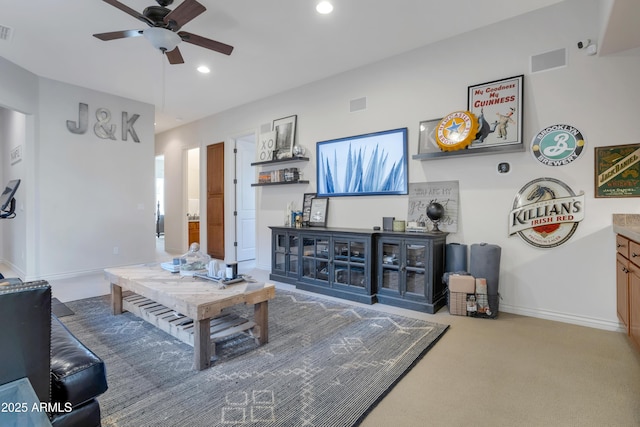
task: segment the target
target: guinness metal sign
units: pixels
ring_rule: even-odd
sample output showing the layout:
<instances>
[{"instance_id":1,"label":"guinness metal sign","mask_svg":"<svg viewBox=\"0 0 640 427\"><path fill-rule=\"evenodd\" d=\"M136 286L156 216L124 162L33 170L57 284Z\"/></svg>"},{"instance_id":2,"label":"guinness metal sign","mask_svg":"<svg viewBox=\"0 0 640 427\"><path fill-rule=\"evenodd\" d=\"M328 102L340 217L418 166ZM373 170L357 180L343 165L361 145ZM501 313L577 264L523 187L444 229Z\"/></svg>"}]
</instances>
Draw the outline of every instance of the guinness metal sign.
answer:
<instances>
[{"instance_id":1,"label":"guinness metal sign","mask_svg":"<svg viewBox=\"0 0 640 427\"><path fill-rule=\"evenodd\" d=\"M567 241L575 232L580 221L584 220L584 193L576 195L568 185L555 178L537 178L523 186L516 196L509 217L509 235L518 234L526 243L539 248L549 248L561 245Z\"/></svg>"}]
</instances>

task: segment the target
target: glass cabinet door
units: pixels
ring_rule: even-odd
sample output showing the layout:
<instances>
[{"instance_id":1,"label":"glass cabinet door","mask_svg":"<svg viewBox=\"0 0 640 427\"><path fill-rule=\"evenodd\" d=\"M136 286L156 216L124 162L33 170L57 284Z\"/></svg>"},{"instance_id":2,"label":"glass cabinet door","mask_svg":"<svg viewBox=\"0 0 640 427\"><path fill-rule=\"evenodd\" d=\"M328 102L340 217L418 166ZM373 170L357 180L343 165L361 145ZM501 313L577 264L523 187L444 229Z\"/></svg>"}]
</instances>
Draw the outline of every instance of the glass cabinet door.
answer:
<instances>
[{"instance_id":1,"label":"glass cabinet door","mask_svg":"<svg viewBox=\"0 0 640 427\"><path fill-rule=\"evenodd\" d=\"M287 251L286 244L286 233L276 233L274 236L273 258L273 262L272 269L283 274L286 270L287 259L286 255Z\"/></svg>"},{"instance_id":2,"label":"glass cabinet door","mask_svg":"<svg viewBox=\"0 0 640 427\"><path fill-rule=\"evenodd\" d=\"M288 260L288 270L293 276L297 276L298 270L298 264L299 244L299 240L297 235L293 236L290 236L289 242L288 255L289 253Z\"/></svg>"},{"instance_id":3,"label":"glass cabinet door","mask_svg":"<svg viewBox=\"0 0 640 427\"><path fill-rule=\"evenodd\" d=\"M363 288L367 286L366 260L368 255L366 252L367 247L365 242L335 237L333 244L333 259L334 263L333 282L337 284L352 286Z\"/></svg>"},{"instance_id":4,"label":"glass cabinet door","mask_svg":"<svg viewBox=\"0 0 640 427\"><path fill-rule=\"evenodd\" d=\"M303 259L302 264L303 268L302 275L306 278L322 280L326 281L329 277L329 238L313 237L309 237L305 236L303 239Z\"/></svg>"},{"instance_id":5,"label":"glass cabinet door","mask_svg":"<svg viewBox=\"0 0 640 427\"><path fill-rule=\"evenodd\" d=\"M426 278L425 274L426 272L428 249L425 244L409 243L405 246L406 274L406 292L424 298L425 294Z\"/></svg>"},{"instance_id":6,"label":"glass cabinet door","mask_svg":"<svg viewBox=\"0 0 640 427\"><path fill-rule=\"evenodd\" d=\"M401 248L400 243L392 242L381 242L380 253L382 269L381 276L381 285L382 289L392 290L390 291L400 292L401 271L400 270L401 254L400 250Z\"/></svg>"},{"instance_id":7,"label":"glass cabinet door","mask_svg":"<svg viewBox=\"0 0 640 427\"><path fill-rule=\"evenodd\" d=\"M369 254L366 253L366 246L364 242L352 241L350 244L350 285L362 288L367 287L366 259L368 259Z\"/></svg>"}]
</instances>

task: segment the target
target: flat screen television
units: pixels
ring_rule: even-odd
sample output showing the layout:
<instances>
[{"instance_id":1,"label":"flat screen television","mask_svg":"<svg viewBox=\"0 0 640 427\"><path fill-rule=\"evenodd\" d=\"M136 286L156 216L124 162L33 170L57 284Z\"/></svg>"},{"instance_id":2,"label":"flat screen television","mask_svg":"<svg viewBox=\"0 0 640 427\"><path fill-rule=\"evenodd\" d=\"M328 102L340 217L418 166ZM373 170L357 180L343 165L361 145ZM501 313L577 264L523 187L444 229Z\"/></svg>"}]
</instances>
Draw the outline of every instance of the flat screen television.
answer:
<instances>
[{"instance_id":1,"label":"flat screen television","mask_svg":"<svg viewBox=\"0 0 640 427\"><path fill-rule=\"evenodd\" d=\"M9 216L13 214L15 210L15 201L14 196L20 183L19 179L9 181L4 190L0 196L0 217L4 218Z\"/></svg>"},{"instance_id":2,"label":"flat screen television","mask_svg":"<svg viewBox=\"0 0 640 427\"><path fill-rule=\"evenodd\" d=\"M317 172L317 197L380 195L404 195L408 193L407 127L390 130L318 142L316 146Z\"/></svg>"}]
</instances>

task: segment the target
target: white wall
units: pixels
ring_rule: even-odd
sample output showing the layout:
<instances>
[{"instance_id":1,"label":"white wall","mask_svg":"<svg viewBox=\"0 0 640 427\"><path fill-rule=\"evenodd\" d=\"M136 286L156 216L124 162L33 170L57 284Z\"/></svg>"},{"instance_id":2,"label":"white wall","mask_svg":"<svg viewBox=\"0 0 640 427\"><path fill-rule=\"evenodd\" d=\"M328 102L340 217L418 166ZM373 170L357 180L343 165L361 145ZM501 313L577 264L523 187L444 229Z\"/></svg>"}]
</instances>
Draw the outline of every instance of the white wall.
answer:
<instances>
[{"instance_id":1,"label":"white wall","mask_svg":"<svg viewBox=\"0 0 640 427\"><path fill-rule=\"evenodd\" d=\"M24 161L20 160L11 161L11 152L19 149L23 156L26 148L26 134L27 118L24 114L0 107L0 146L1 158L0 167L0 191L4 190L6 184L12 179L20 179L21 183L16 194L16 214L15 218L0 219L0 258L16 272L25 272L27 268L26 257L26 218L24 214L26 209L25 186L24 187L25 174Z\"/></svg>"},{"instance_id":2,"label":"white wall","mask_svg":"<svg viewBox=\"0 0 640 427\"><path fill-rule=\"evenodd\" d=\"M105 267L151 261L155 259L154 228L155 217L153 106L146 104L38 77L0 57L0 106L26 113L24 131L25 148L21 165L24 180L21 184L18 215L25 221L26 235L2 250L6 253L17 254L20 258L13 266L24 280L64 278L101 270ZM111 123L117 125L116 140L99 139L94 132L96 108L107 108L112 114ZM89 104L89 124L87 132L81 135L70 133L66 125L67 120L78 121L79 102ZM141 114L134 126L141 142L134 143L130 134L125 142L121 135L121 113ZM11 148L6 141L1 141L3 155ZM8 174L3 158L3 175Z\"/></svg>"},{"instance_id":3,"label":"white wall","mask_svg":"<svg viewBox=\"0 0 640 427\"><path fill-rule=\"evenodd\" d=\"M417 154L419 121L441 117L450 112L466 108L468 86L524 73L524 140L526 145L541 128L558 123L574 125L585 135L587 147L581 158L567 166L554 168L540 165L529 152L425 161L409 160L410 182L458 180L460 185L459 232L449 235L448 241L470 244L484 242L499 244L502 248L500 288L501 310L609 329L619 328L615 307L615 251L611 220L612 213L639 213L640 207L636 199L594 199L594 147L639 142L631 130L638 117L640 51L629 51L605 57L587 56L576 48L576 41L586 38L597 39L602 19L598 1L566 0L560 4L429 46L210 117L156 136L160 147L183 144L199 144L204 147L247 129L257 129L276 118L298 114L298 142L308 149L312 161L302 167L305 177L312 181L309 186L257 187L257 264L268 270L271 258L269 225L283 225L283 212L289 201L301 202L303 193L315 191L315 142L323 140L401 127L409 127L409 153ZM530 180L546 176L562 180L576 192L585 191L585 218L569 242L558 248L542 250L531 247L516 236L507 236L508 215L517 191ZM406 217L408 200L405 196L385 197L332 197L328 217L328 226L369 228L380 224L383 216ZM568 66L535 74L529 72L529 56L565 47L568 52ZM369 103L366 111L349 113L349 100L366 96ZM495 165L503 161L511 162L512 173L498 176ZM206 210L203 204L202 221L206 221ZM175 173L167 181L179 178Z\"/></svg>"},{"instance_id":4,"label":"white wall","mask_svg":"<svg viewBox=\"0 0 640 427\"><path fill-rule=\"evenodd\" d=\"M37 220L41 234L38 244L38 259L36 275L46 277L54 275L91 271L109 266L153 260L155 224L154 141L153 128L154 108L150 105L46 79L40 79L40 134L37 153L37 166L39 173L39 216ZM107 126L116 126L115 139L101 139L94 132L97 108L106 108L112 114ZM66 127L67 120L78 122L79 102L89 105L89 127L85 134L72 134ZM135 142L130 134L125 141L121 134L122 112L127 112L129 118L135 114L141 115L133 126L141 142ZM62 244L67 250L60 250Z\"/></svg>"}]
</instances>

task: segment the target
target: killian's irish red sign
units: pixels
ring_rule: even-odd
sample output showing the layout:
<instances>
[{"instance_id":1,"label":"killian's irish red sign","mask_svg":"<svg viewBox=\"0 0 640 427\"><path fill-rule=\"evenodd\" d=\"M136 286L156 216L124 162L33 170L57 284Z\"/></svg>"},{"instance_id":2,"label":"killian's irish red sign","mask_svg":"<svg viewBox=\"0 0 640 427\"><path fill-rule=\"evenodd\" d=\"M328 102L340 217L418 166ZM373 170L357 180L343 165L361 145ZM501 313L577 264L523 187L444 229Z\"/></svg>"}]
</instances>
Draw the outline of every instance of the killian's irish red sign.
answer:
<instances>
[{"instance_id":1,"label":"killian's irish red sign","mask_svg":"<svg viewBox=\"0 0 640 427\"><path fill-rule=\"evenodd\" d=\"M579 224L584 218L584 193L576 195L568 185L554 178L539 178L526 184L516 195L509 219L509 235L517 234L527 243L535 247L544 248L556 247L566 242L573 235Z\"/></svg>"}]
</instances>

